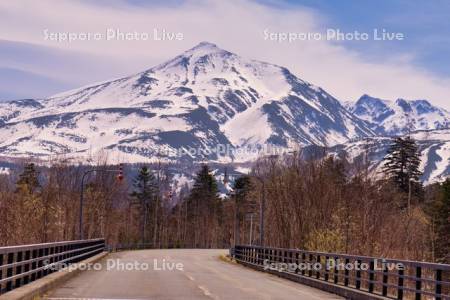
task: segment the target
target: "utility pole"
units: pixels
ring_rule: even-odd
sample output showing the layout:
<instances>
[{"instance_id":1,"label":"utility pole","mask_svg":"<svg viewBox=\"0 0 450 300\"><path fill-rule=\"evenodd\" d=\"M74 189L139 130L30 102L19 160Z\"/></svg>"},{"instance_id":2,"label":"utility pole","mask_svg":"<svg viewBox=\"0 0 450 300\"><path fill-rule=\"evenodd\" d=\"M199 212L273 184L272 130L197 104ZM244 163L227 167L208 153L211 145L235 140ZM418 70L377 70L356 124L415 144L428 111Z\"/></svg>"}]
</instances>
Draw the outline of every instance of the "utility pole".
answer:
<instances>
[{"instance_id":1,"label":"utility pole","mask_svg":"<svg viewBox=\"0 0 450 300\"><path fill-rule=\"evenodd\" d=\"M264 228L265 208L266 193L265 188L265 183L264 179L260 177L255 175L254 177L259 180L262 186L261 198L260 205L260 218L259 222L260 222L259 226L260 230L260 235L259 242L260 246L264 246Z\"/></svg>"},{"instance_id":2,"label":"utility pole","mask_svg":"<svg viewBox=\"0 0 450 300\"><path fill-rule=\"evenodd\" d=\"M234 197L235 206L234 209L234 246L235 246L239 243L238 239L239 241L238 221L239 223L238 216L238 203L237 196L235 192L232 192L232 197Z\"/></svg>"},{"instance_id":3,"label":"utility pole","mask_svg":"<svg viewBox=\"0 0 450 300\"><path fill-rule=\"evenodd\" d=\"M148 199L145 199L144 202L144 218L142 226L142 245L143 249L145 248L145 244L147 239L146 240L146 235L148 219L148 212L149 206Z\"/></svg>"},{"instance_id":4,"label":"utility pole","mask_svg":"<svg viewBox=\"0 0 450 300\"><path fill-rule=\"evenodd\" d=\"M262 181L262 194L260 206L260 246L263 247L264 245L264 223L265 213L264 215L265 209L265 199L266 201L265 183L263 179Z\"/></svg>"},{"instance_id":5,"label":"utility pole","mask_svg":"<svg viewBox=\"0 0 450 300\"><path fill-rule=\"evenodd\" d=\"M251 213L250 216L250 229L249 240L249 244L252 245L252 242L253 238L252 240L253 226L253 213Z\"/></svg>"},{"instance_id":6,"label":"utility pole","mask_svg":"<svg viewBox=\"0 0 450 300\"><path fill-rule=\"evenodd\" d=\"M412 214L411 213L411 196L412 192L411 190L412 182L412 178L409 178L408 181L409 181L408 190L408 215Z\"/></svg>"}]
</instances>

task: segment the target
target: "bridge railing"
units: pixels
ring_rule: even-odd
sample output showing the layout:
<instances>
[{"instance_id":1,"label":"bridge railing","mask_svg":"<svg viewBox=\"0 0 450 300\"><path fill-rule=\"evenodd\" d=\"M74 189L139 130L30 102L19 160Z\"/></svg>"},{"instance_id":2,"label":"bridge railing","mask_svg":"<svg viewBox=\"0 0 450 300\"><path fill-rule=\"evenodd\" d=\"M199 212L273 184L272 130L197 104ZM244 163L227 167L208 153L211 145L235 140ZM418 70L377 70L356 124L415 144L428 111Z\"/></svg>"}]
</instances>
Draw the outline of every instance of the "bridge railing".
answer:
<instances>
[{"instance_id":1,"label":"bridge railing","mask_svg":"<svg viewBox=\"0 0 450 300\"><path fill-rule=\"evenodd\" d=\"M105 251L105 239L94 239L87 240L69 241L50 243L4 247L0 247L0 294L7 292L43 277L55 271L59 268L85 259Z\"/></svg>"},{"instance_id":2,"label":"bridge railing","mask_svg":"<svg viewBox=\"0 0 450 300\"><path fill-rule=\"evenodd\" d=\"M293 249L274 248L255 246L238 245L230 250L232 256L239 262L252 267L273 273L275 272L294 280L333 292L344 295L349 295L348 291L381 297L393 299L450 299L450 265L415 261L387 259L372 257L308 251Z\"/></svg>"}]
</instances>

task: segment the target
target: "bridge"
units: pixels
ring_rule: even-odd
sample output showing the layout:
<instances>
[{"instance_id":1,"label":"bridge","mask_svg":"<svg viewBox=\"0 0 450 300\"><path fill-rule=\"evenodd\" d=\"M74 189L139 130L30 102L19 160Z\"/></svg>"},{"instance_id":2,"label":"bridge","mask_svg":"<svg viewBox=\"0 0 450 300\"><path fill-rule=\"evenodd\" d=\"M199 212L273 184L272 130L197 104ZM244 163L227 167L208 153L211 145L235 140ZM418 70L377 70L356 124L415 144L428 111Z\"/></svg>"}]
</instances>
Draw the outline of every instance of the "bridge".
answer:
<instances>
[{"instance_id":1,"label":"bridge","mask_svg":"<svg viewBox=\"0 0 450 300\"><path fill-rule=\"evenodd\" d=\"M37 297L50 299L274 299L450 299L449 265L397 260L386 260L370 257L287 249L239 245L229 249L149 249L106 252L108 248L103 239L95 239L0 248L0 299L30 299Z\"/></svg>"}]
</instances>

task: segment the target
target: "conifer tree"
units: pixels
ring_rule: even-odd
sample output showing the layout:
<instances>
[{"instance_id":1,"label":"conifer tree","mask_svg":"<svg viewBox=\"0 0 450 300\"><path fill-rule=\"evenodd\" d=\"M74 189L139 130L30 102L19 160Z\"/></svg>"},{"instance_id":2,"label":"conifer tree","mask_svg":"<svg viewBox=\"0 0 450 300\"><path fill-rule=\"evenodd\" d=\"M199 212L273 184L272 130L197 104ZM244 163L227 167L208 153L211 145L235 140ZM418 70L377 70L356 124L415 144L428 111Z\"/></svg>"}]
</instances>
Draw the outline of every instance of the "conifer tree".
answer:
<instances>
[{"instance_id":1,"label":"conifer tree","mask_svg":"<svg viewBox=\"0 0 450 300\"><path fill-rule=\"evenodd\" d=\"M16 192L23 192L27 193L32 194L38 190L41 186L38 179L39 175L39 172L37 171L34 163L28 163L24 168L24 169L23 173L19 175L19 179L16 184Z\"/></svg>"},{"instance_id":2,"label":"conifer tree","mask_svg":"<svg viewBox=\"0 0 450 300\"><path fill-rule=\"evenodd\" d=\"M253 203L249 203L248 198L253 188L252 182L250 177L246 175L240 177L235 180L233 186L235 205L235 217L234 215L235 221L235 231L234 233L235 243L238 243L240 240L239 236L240 236L241 220L245 211L245 206L255 204Z\"/></svg>"},{"instance_id":3,"label":"conifer tree","mask_svg":"<svg viewBox=\"0 0 450 300\"><path fill-rule=\"evenodd\" d=\"M155 177L151 171L145 165L140 169L139 173L135 179L133 184L134 190L131 195L134 200L132 203L139 205L140 209L141 221L141 242L145 243L147 239L147 235L146 235L148 223L148 218L151 208L157 209L156 205L158 193L158 186ZM155 226L157 224L152 224Z\"/></svg>"},{"instance_id":4,"label":"conifer tree","mask_svg":"<svg viewBox=\"0 0 450 300\"><path fill-rule=\"evenodd\" d=\"M219 239L215 232L212 232L211 229L216 228L217 224L221 222L221 202L218 196L218 186L215 178L207 165L203 165L197 174L195 180L194 185L188 198L188 203L190 218L192 222L194 234L194 246L196 247L207 248L212 247L213 241Z\"/></svg>"},{"instance_id":5,"label":"conifer tree","mask_svg":"<svg viewBox=\"0 0 450 300\"><path fill-rule=\"evenodd\" d=\"M240 177L235 180L233 185L233 189L235 192L236 197L240 200L237 201L243 201L245 200L252 189L252 185L251 178L247 175L245 175Z\"/></svg>"},{"instance_id":6,"label":"conifer tree","mask_svg":"<svg viewBox=\"0 0 450 300\"><path fill-rule=\"evenodd\" d=\"M413 190L421 186L419 182L419 178L422 174L419 170L420 161L417 143L409 136L404 138L400 137L395 138L384 159L383 170L387 177L392 180L399 189L404 192L409 192L410 185L409 181L411 180Z\"/></svg>"}]
</instances>

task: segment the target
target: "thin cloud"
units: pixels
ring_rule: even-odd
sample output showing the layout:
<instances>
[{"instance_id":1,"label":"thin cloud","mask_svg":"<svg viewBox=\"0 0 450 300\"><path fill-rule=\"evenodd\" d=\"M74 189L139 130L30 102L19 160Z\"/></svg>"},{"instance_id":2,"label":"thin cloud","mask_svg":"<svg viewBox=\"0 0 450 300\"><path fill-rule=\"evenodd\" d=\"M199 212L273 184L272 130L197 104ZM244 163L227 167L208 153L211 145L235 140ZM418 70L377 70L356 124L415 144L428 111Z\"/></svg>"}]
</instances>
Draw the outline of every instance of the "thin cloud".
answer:
<instances>
[{"instance_id":1,"label":"thin cloud","mask_svg":"<svg viewBox=\"0 0 450 300\"><path fill-rule=\"evenodd\" d=\"M431 71L415 66L412 62L413 52L387 57L382 61L375 62L364 57L364 53L349 50L341 44L324 41L308 41L285 43L264 40L264 29L274 32L323 32L326 19L315 11L299 7L284 9L249 1L186 1L178 5L163 6L131 5L124 2L118 2L112 7L80 1L41 1L0 2L0 25L8 30L1 31L0 38L12 41L21 41L54 48L64 51L75 51L88 57L101 55L103 59L98 61L98 68L102 69L103 64L109 63L115 69L125 71L118 74L105 74L105 79L121 75L125 72L138 72L169 59L199 42L205 40L216 43L221 47L247 57L282 65L286 67L303 79L321 86L341 100L353 100L366 93L382 98L393 99L400 97L429 99L436 104L450 109L450 79L435 75ZM107 28L117 28L124 32L131 31L148 32L152 33L154 28L174 32L183 32L184 41L79 41L71 43L60 43L44 40L43 29L60 32L91 32L102 31ZM87 73L77 69L75 73L81 78L90 79ZM55 72L53 67L48 69L49 75ZM389 47L389 42L385 42L385 47ZM88 68L96 68L95 63Z\"/></svg>"}]
</instances>

